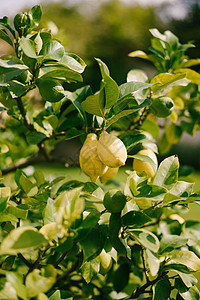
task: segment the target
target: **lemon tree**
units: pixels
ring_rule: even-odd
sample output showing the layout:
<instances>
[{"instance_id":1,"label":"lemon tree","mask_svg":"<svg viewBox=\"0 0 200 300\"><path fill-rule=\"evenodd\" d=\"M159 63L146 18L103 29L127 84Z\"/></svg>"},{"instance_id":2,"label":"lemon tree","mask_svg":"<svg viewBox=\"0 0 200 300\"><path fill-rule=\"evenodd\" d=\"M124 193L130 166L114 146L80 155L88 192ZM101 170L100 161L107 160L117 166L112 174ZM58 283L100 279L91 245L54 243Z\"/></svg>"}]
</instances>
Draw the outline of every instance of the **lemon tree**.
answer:
<instances>
[{"instance_id":1,"label":"lemon tree","mask_svg":"<svg viewBox=\"0 0 200 300\"><path fill-rule=\"evenodd\" d=\"M156 75L150 78L141 70L129 70L126 82L120 85L112 78L108 66L99 58L95 58L101 77L98 91L93 94L92 87L84 85L82 74L87 64L78 55L68 52L58 40L54 39L50 32L38 27L42 16L41 8L38 4L28 11L17 14L12 23L7 17L0 19L0 37L13 48L12 55L0 57L0 171L0 262L1 266L0 287L0 299L17 300L59 300L92 299L103 300L130 299L166 300L199 299L200 294L195 273L200 271L199 231L200 224L198 220L185 220L183 216L190 203L200 204L200 192L194 192L194 184L180 179L179 158L175 155L167 157L158 163L159 154L166 154L173 144L178 143L184 131L193 136L200 124L199 111L199 94L200 74L191 68L200 63L200 59L190 59L186 54L187 49L194 46L191 42L183 45L173 33L166 31L162 34L156 29L151 29L152 39L148 54L139 50L132 52L129 56L149 60L157 69ZM71 140L79 141L77 159L74 150L70 151L71 162L81 165L79 170L87 175L85 181L76 180L63 177L56 177L54 173L47 179L35 164L58 162L67 166L71 163L57 154L58 142ZM125 183L118 182L115 177L120 167L130 165ZM79 89L67 86L72 83L79 82ZM8 184L8 172L12 177L12 183ZM69 151L66 145L65 152Z\"/></svg>"}]
</instances>

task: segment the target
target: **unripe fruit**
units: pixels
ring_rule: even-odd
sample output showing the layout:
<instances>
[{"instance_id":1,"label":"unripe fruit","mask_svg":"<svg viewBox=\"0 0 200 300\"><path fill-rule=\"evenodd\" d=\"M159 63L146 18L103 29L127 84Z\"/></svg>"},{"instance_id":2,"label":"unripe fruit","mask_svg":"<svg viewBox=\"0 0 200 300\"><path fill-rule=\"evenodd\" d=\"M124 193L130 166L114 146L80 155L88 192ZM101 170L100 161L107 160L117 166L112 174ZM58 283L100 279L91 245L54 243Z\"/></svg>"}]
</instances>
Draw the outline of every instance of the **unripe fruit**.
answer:
<instances>
[{"instance_id":1,"label":"unripe fruit","mask_svg":"<svg viewBox=\"0 0 200 300\"><path fill-rule=\"evenodd\" d=\"M115 192L117 193L111 192L107 192L104 197L103 202L104 205L107 210L112 213L118 213L122 211L126 203L126 196L120 191Z\"/></svg>"},{"instance_id":2,"label":"unripe fruit","mask_svg":"<svg viewBox=\"0 0 200 300\"><path fill-rule=\"evenodd\" d=\"M15 28L21 38L24 34L24 36L29 33L32 22L32 16L25 12L23 13L19 13L15 16L14 20L14 24Z\"/></svg>"},{"instance_id":3,"label":"unripe fruit","mask_svg":"<svg viewBox=\"0 0 200 300\"><path fill-rule=\"evenodd\" d=\"M98 146L97 149L99 157L102 162L109 167L116 168L121 166L125 164L127 157L127 153L126 148L122 141L118 138L104 131L101 135L98 142Z\"/></svg>"},{"instance_id":4,"label":"unripe fruit","mask_svg":"<svg viewBox=\"0 0 200 300\"><path fill-rule=\"evenodd\" d=\"M119 169L120 168L113 168L107 167L107 170L105 172L100 178L101 183L103 183L113 178L114 178L114 177L117 173Z\"/></svg>"},{"instance_id":5,"label":"unripe fruit","mask_svg":"<svg viewBox=\"0 0 200 300\"><path fill-rule=\"evenodd\" d=\"M100 254L100 274L104 275L109 271L112 266L112 257L107 253L106 253L104 249L103 249L101 253Z\"/></svg>"},{"instance_id":6,"label":"unripe fruit","mask_svg":"<svg viewBox=\"0 0 200 300\"><path fill-rule=\"evenodd\" d=\"M157 116L162 118L166 117L170 115L173 107L174 105L174 103L172 99L168 97L164 96L154 99L150 107L153 114Z\"/></svg>"},{"instance_id":7,"label":"unripe fruit","mask_svg":"<svg viewBox=\"0 0 200 300\"><path fill-rule=\"evenodd\" d=\"M133 169L138 172L145 172L149 178L150 178L154 177L155 173L154 169L153 168L150 164L149 162L143 161L136 158L135 158L133 162ZM158 164L157 157L155 153L150 149L144 149L142 150L141 150L136 154L141 155L145 155L152 159L156 165L156 170L158 166Z\"/></svg>"},{"instance_id":8,"label":"unripe fruit","mask_svg":"<svg viewBox=\"0 0 200 300\"><path fill-rule=\"evenodd\" d=\"M92 182L96 182L100 175L101 177L105 171L107 167L103 164L99 157L97 153L97 138L96 134L91 133L89 134L88 134L86 139L80 152L79 158L80 166L83 172L88 176L89 176Z\"/></svg>"}]
</instances>

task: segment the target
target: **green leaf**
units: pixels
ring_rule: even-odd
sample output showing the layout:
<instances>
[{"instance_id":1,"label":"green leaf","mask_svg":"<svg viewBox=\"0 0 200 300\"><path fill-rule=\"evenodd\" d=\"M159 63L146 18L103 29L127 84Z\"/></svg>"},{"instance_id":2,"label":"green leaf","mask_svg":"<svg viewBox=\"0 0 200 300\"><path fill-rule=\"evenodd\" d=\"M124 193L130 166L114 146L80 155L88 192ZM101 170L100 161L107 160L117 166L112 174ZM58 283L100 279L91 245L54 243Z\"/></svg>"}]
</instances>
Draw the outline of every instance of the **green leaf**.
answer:
<instances>
[{"instance_id":1,"label":"green leaf","mask_svg":"<svg viewBox=\"0 0 200 300\"><path fill-rule=\"evenodd\" d=\"M151 218L147 215L146 214L139 211L136 211L132 210L134 211L129 211L129 212L122 216L122 221L123 225L128 226L130 226L136 228L141 227L145 224L151 221Z\"/></svg>"},{"instance_id":2,"label":"green leaf","mask_svg":"<svg viewBox=\"0 0 200 300\"><path fill-rule=\"evenodd\" d=\"M24 191L27 195L32 188L33 186L33 183L26 177L28 176L26 176L22 173L19 180L19 183L23 191Z\"/></svg>"},{"instance_id":3,"label":"green leaf","mask_svg":"<svg viewBox=\"0 0 200 300\"><path fill-rule=\"evenodd\" d=\"M27 300L27 294L26 289L23 283L23 279L21 275L20 277L20 274L12 272L8 272L6 275L8 281L16 291L18 296L22 299Z\"/></svg>"},{"instance_id":4,"label":"green leaf","mask_svg":"<svg viewBox=\"0 0 200 300\"><path fill-rule=\"evenodd\" d=\"M28 38L23 37L21 38L19 43L21 48L22 48L22 50L25 54L27 56L31 58L35 58L36 60L37 56L36 49L34 41L32 41L32 40Z\"/></svg>"},{"instance_id":5,"label":"green leaf","mask_svg":"<svg viewBox=\"0 0 200 300\"><path fill-rule=\"evenodd\" d=\"M134 154L136 155L130 155L127 157L131 158L135 158L142 161L147 162L149 163L155 172L156 172L157 168L157 165L155 161L148 156L146 155L138 154Z\"/></svg>"},{"instance_id":6,"label":"green leaf","mask_svg":"<svg viewBox=\"0 0 200 300\"><path fill-rule=\"evenodd\" d=\"M160 129L159 125L155 122L149 119L146 119L142 124L141 129L146 131L148 132L155 137L158 138L160 134Z\"/></svg>"},{"instance_id":7,"label":"green leaf","mask_svg":"<svg viewBox=\"0 0 200 300\"><path fill-rule=\"evenodd\" d=\"M169 280L167 276L166 276L160 280L154 285L153 286L153 296L152 300L168 300L171 292L171 285Z\"/></svg>"},{"instance_id":8,"label":"green leaf","mask_svg":"<svg viewBox=\"0 0 200 300\"><path fill-rule=\"evenodd\" d=\"M179 69L178 70L177 68L176 73L182 73L186 74L186 78L192 82L193 83L199 85L200 83L200 74L195 71L191 69L183 68Z\"/></svg>"},{"instance_id":9,"label":"green leaf","mask_svg":"<svg viewBox=\"0 0 200 300\"><path fill-rule=\"evenodd\" d=\"M129 230L129 234L135 239L142 245L146 248L152 251L153 252L157 252L159 248L160 244L158 238L152 233L146 230L141 228L142 229L131 229Z\"/></svg>"},{"instance_id":10,"label":"green leaf","mask_svg":"<svg viewBox=\"0 0 200 300\"><path fill-rule=\"evenodd\" d=\"M11 195L11 191L10 187L0 187L0 212L3 212L5 209L9 200Z\"/></svg>"},{"instance_id":11,"label":"green leaf","mask_svg":"<svg viewBox=\"0 0 200 300\"><path fill-rule=\"evenodd\" d=\"M190 196L193 191L194 185L194 183L191 183L183 181L177 181L173 187L171 188L169 192L174 195L179 196Z\"/></svg>"},{"instance_id":12,"label":"green leaf","mask_svg":"<svg viewBox=\"0 0 200 300\"><path fill-rule=\"evenodd\" d=\"M100 260L99 256L94 259L88 262L86 262L82 265L81 269L81 273L86 282L89 283L95 275L99 272L100 268Z\"/></svg>"},{"instance_id":13,"label":"green leaf","mask_svg":"<svg viewBox=\"0 0 200 300\"><path fill-rule=\"evenodd\" d=\"M15 98L21 97L22 96L29 90L30 86L28 86L16 80L11 80L13 81L9 81L7 87L10 92L12 97Z\"/></svg>"},{"instance_id":14,"label":"green leaf","mask_svg":"<svg viewBox=\"0 0 200 300\"><path fill-rule=\"evenodd\" d=\"M112 107L117 100L119 95L119 89L117 84L116 83L110 76L108 68L105 63L100 60L101 59L96 58L97 63L98 62L101 72L103 85L105 90L105 108L108 109Z\"/></svg>"},{"instance_id":15,"label":"green leaf","mask_svg":"<svg viewBox=\"0 0 200 300\"><path fill-rule=\"evenodd\" d=\"M110 119L108 119L108 123L107 121L105 128L106 129L112 125L119 120L119 119L134 113L135 111L135 109L129 109L131 110L126 110L122 111L119 113L115 115Z\"/></svg>"},{"instance_id":16,"label":"green leaf","mask_svg":"<svg viewBox=\"0 0 200 300\"><path fill-rule=\"evenodd\" d=\"M4 213L2 214L0 214L0 223L9 221L12 222L18 222L18 219L14 216L10 214Z\"/></svg>"},{"instance_id":17,"label":"green leaf","mask_svg":"<svg viewBox=\"0 0 200 300\"><path fill-rule=\"evenodd\" d=\"M65 68L55 64L51 65L45 65L44 67L40 68L40 71L39 78L51 78L57 80L63 80L67 81L78 82L76 81L82 82L83 80L82 76L79 73L75 72L74 71L67 68Z\"/></svg>"},{"instance_id":18,"label":"green leaf","mask_svg":"<svg viewBox=\"0 0 200 300\"><path fill-rule=\"evenodd\" d=\"M119 86L119 98L125 97L126 96L134 92L139 91L150 88L153 85L148 83L142 82L135 81L137 82L135 82L131 81L126 83L125 83ZM120 101L120 100L121 99L117 100Z\"/></svg>"},{"instance_id":19,"label":"green leaf","mask_svg":"<svg viewBox=\"0 0 200 300\"><path fill-rule=\"evenodd\" d=\"M56 270L52 265L48 265L39 270L40 269L35 269L30 273L27 275L25 284L27 291L28 297L34 297L38 295L42 292L46 292L52 287L56 280L57 271Z\"/></svg>"},{"instance_id":20,"label":"green leaf","mask_svg":"<svg viewBox=\"0 0 200 300\"><path fill-rule=\"evenodd\" d=\"M57 61L61 60L61 59L64 55L65 51L64 47L57 41L53 40L55 41L50 41L44 44L44 45L40 53L40 54L44 56L45 59L52 59Z\"/></svg>"},{"instance_id":21,"label":"green leaf","mask_svg":"<svg viewBox=\"0 0 200 300\"><path fill-rule=\"evenodd\" d=\"M188 238L186 238L176 235L170 235L166 234L168 235L163 235L163 236L160 242L160 246L159 253L161 254L171 252L173 249L182 247L183 246L187 244Z\"/></svg>"},{"instance_id":22,"label":"green leaf","mask_svg":"<svg viewBox=\"0 0 200 300\"><path fill-rule=\"evenodd\" d=\"M4 30L0 30L0 39L2 39L12 46L13 48L13 44L9 36Z\"/></svg>"},{"instance_id":23,"label":"green leaf","mask_svg":"<svg viewBox=\"0 0 200 300\"><path fill-rule=\"evenodd\" d=\"M32 131L34 132L29 132L26 136L27 142L30 144L39 144L45 137L46 139L46 135L40 132Z\"/></svg>"},{"instance_id":24,"label":"green leaf","mask_svg":"<svg viewBox=\"0 0 200 300\"><path fill-rule=\"evenodd\" d=\"M156 185L166 188L168 188L176 183L178 179L178 174L179 162L178 157L174 156L170 156L162 161L157 171L153 181L153 184Z\"/></svg>"},{"instance_id":25,"label":"green leaf","mask_svg":"<svg viewBox=\"0 0 200 300\"><path fill-rule=\"evenodd\" d=\"M41 246L45 243L47 243L47 241L42 234L38 232L36 228L29 226L23 226L25 227L20 227L13 230L5 237L1 245L0 253L2 254L6 254L6 253L10 254L14 254L25 251L29 249L35 248Z\"/></svg>"},{"instance_id":26,"label":"green leaf","mask_svg":"<svg viewBox=\"0 0 200 300\"><path fill-rule=\"evenodd\" d=\"M128 54L130 55L127 56L132 57L137 57L149 60L149 56L144 52L140 50L135 50L137 51L134 51Z\"/></svg>"},{"instance_id":27,"label":"green leaf","mask_svg":"<svg viewBox=\"0 0 200 300\"><path fill-rule=\"evenodd\" d=\"M42 16L42 11L40 5L36 5L34 6L33 6L29 12L29 15L33 16L32 17L32 21L34 24L34 26L38 26Z\"/></svg>"},{"instance_id":28,"label":"green leaf","mask_svg":"<svg viewBox=\"0 0 200 300\"><path fill-rule=\"evenodd\" d=\"M96 93L96 94L88 96L85 101L82 102L81 105L84 110L89 113L98 116L103 117L104 115L104 92L105 94L104 88L100 88L102 89Z\"/></svg>"},{"instance_id":29,"label":"green leaf","mask_svg":"<svg viewBox=\"0 0 200 300\"><path fill-rule=\"evenodd\" d=\"M160 265L160 259L156 256L157 255L148 249L146 249L146 260L150 270L150 272L152 276L156 276L158 273L158 272Z\"/></svg>"},{"instance_id":30,"label":"green leaf","mask_svg":"<svg viewBox=\"0 0 200 300\"><path fill-rule=\"evenodd\" d=\"M175 250L171 252L169 256L172 263L182 264L186 266L194 271L199 271L200 269L200 259L191 251L179 250Z\"/></svg>"},{"instance_id":31,"label":"green leaf","mask_svg":"<svg viewBox=\"0 0 200 300\"><path fill-rule=\"evenodd\" d=\"M9 214L13 215L17 218L23 219L24 220L26 219L28 214L28 210L17 208L19 207L13 207L11 206L7 208L8 215Z\"/></svg>"},{"instance_id":32,"label":"green leaf","mask_svg":"<svg viewBox=\"0 0 200 300\"><path fill-rule=\"evenodd\" d=\"M165 131L167 139L170 144L177 144L180 140L182 135L182 131L181 126L176 125L171 123L172 124L167 124L166 128L165 126Z\"/></svg>"},{"instance_id":33,"label":"green leaf","mask_svg":"<svg viewBox=\"0 0 200 300\"><path fill-rule=\"evenodd\" d=\"M44 223L44 225L49 224L53 222L55 222L56 212L56 211L54 202L55 201L50 198L47 200L47 204L45 208L44 215L44 219L43 217Z\"/></svg>"},{"instance_id":34,"label":"green leaf","mask_svg":"<svg viewBox=\"0 0 200 300\"><path fill-rule=\"evenodd\" d=\"M180 293L181 297L185 300L199 300L200 298L200 293L198 289L196 288L198 287L193 286L195 287L192 287L189 289L190 290L183 293Z\"/></svg>"},{"instance_id":35,"label":"green leaf","mask_svg":"<svg viewBox=\"0 0 200 300\"><path fill-rule=\"evenodd\" d=\"M59 65L63 65L68 67L70 69L76 72L81 73L83 72L86 66L85 62L78 56L74 54L70 53L65 54L59 62Z\"/></svg>"},{"instance_id":36,"label":"green leaf","mask_svg":"<svg viewBox=\"0 0 200 300\"><path fill-rule=\"evenodd\" d=\"M34 179L35 178L37 186L40 187L45 183L45 179L43 174L42 171L38 170L35 170L33 174Z\"/></svg>"},{"instance_id":37,"label":"green leaf","mask_svg":"<svg viewBox=\"0 0 200 300\"><path fill-rule=\"evenodd\" d=\"M129 279L130 267L128 264L121 264L115 272L114 271L113 278L113 284L116 291L118 293L124 289L128 284Z\"/></svg>"},{"instance_id":38,"label":"green leaf","mask_svg":"<svg viewBox=\"0 0 200 300\"><path fill-rule=\"evenodd\" d=\"M176 74L160 73L152 78L151 83L157 85L152 86L152 88L151 88L154 93L156 93L166 88L168 88L174 85L179 84L179 80L180 80L186 77L186 74L182 73Z\"/></svg>"},{"instance_id":39,"label":"green leaf","mask_svg":"<svg viewBox=\"0 0 200 300\"><path fill-rule=\"evenodd\" d=\"M7 16L5 16L1 19L0 20L0 25L4 26L5 27L12 33L13 37L15 37L15 32L11 27L9 24L9 20Z\"/></svg>"}]
</instances>

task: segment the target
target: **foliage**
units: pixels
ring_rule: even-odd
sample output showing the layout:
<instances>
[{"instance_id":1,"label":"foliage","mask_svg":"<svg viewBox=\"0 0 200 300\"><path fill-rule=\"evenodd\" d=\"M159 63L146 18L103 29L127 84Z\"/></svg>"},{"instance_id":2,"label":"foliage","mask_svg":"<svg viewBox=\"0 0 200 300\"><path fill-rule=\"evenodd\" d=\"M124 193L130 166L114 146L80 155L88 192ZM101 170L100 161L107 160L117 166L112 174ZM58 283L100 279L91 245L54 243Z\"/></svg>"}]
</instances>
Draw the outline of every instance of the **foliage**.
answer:
<instances>
[{"instance_id":1,"label":"foliage","mask_svg":"<svg viewBox=\"0 0 200 300\"><path fill-rule=\"evenodd\" d=\"M179 180L179 157L171 156L162 161L157 170L157 162L147 155L136 152L144 148L157 153L157 147L154 137L159 138L160 126L164 129L159 145L160 152L165 153L171 145L178 142L184 131L192 134L199 129L199 74L190 68L200 61L187 58L185 52L193 44L181 44L176 36L167 30L163 35L156 29L150 30L153 37L149 55L139 50L132 52L130 56L143 58L152 61L159 72L150 80L142 70L130 70L126 82L119 86L111 76L107 66L100 58L96 59L102 77L98 93L94 93L88 85L71 92L65 89L63 83L82 82L82 74L86 66L83 60L75 54L67 53L61 43L53 39L50 32L36 29L42 15L40 6L34 6L29 12L16 15L13 29L7 17L1 19L1 38L14 47L16 56L4 56L0 58L1 126L1 167L3 175L15 170L15 189L5 185L3 178L0 188L0 214L1 234L0 261L1 265L0 292L0 299L36 299L40 300L69 299L199 299L200 294L196 286L195 272L200 270L199 233L200 221L186 221L178 215L192 202L200 204L200 194L193 192L193 184ZM128 171L125 187L121 187L109 194L95 182L65 181L63 177L47 181L41 171L36 171L29 177L22 169L26 166L43 161L50 163L55 160L51 155L51 151L60 140L67 140L79 137L83 143L88 135L95 136L95 150L101 162L112 168L119 167L102 161L102 154L109 150L110 160L117 157L118 152L126 158L126 151L114 147L116 140L129 154L129 159L135 158L149 164L156 173L148 177L146 172ZM39 103L34 104L30 99L30 94L34 91L39 97ZM105 151L98 152L97 143L105 146ZM90 167L97 170L94 162ZM12 149L19 149L17 153Z\"/></svg>"}]
</instances>

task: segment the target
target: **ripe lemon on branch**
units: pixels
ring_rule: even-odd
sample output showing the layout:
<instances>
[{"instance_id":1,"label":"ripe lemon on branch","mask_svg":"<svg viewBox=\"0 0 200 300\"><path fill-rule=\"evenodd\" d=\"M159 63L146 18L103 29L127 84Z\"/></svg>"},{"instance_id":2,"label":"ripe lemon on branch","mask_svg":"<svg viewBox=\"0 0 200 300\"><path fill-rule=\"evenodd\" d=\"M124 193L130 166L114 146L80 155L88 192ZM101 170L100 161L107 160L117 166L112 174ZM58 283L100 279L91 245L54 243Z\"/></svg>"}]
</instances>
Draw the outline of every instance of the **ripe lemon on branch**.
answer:
<instances>
[{"instance_id":1,"label":"ripe lemon on branch","mask_svg":"<svg viewBox=\"0 0 200 300\"><path fill-rule=\"evenodd\" d=\"M89 176L92 182L96 182L96 181L99 177L103 175L107 168L102 162L99 158L98 154L97 153L97 138L96 134L92 133L88 134L83 146L81 149L79 157L80 166L83 172L88 176Z\"/></svg>"},{"instance_id":2,"label":"ripe lemon on branch","mask_svg":"<svg viewBox=\"0 0 200 300\"><path fill-rule=\"evenodd\" d=\"M105 165L112 168L116 168L126 164L125 163L127 158L127 151L125 146L122 141L118 138L104 131L101 135L98 142L97 152L100 159Z\"/></svg>"},{"instance_id":3,"label":"ripe lemon on branch","mask_svg":"<svg viewBox=\"0 0 200 300\"><path fill-rule=\"evenodd\" d=\"M154 177L156 171L158 166L158 162L156 154L150 149L146 149L148 148L144 149L143 149L138 152L137 155L141 155L141 159L144 155L144 160L146 155L148 157L152 160L152 161L154 164L154 169L153 167L149 162L138 158L134 158L133 163L133 169L138 172L144 172L147 174L148 178L150 178Z\"/></svg>"}]
</instances>

